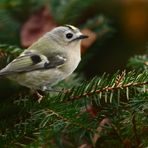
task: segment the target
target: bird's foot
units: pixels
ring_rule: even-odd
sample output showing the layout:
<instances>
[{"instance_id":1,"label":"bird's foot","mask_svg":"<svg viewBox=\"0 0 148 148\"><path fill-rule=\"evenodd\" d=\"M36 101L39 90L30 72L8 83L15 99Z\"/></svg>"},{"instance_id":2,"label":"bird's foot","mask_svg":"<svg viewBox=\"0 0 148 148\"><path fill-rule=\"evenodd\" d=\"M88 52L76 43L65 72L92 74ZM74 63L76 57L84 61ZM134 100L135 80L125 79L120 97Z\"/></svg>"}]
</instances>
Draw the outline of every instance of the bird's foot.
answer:
<instances>
[{"instance_id":1,"label":"bird's foot","mask_svg":"<svg viewBox=\"0 0 148 148\"><path fill-rule=\"evenodd\" d=\"M42 100L43 98L43 95L42 95L37 91L36 90L34 94L36 97L39 104Z\"/></svg>"}]
</instances>

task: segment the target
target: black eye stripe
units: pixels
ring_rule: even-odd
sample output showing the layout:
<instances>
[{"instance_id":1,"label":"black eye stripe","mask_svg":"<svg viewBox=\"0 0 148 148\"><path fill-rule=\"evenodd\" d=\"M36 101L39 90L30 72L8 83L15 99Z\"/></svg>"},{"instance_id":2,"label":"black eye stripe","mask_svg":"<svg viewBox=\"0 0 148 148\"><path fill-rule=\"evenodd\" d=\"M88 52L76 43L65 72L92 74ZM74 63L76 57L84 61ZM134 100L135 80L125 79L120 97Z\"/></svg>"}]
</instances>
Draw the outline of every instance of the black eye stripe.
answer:
<instances>
[{"instance_id":1,"label":"black eye stripe","mask_svg":"<svg viewBox=\"0 0 148 148\"><path fill-rule=\"evenodd\" d=\"M73 34L71 33L67 33L66 35L66 39L67 38L69 39L73 37Z\"/></svg>"}]
</instances>

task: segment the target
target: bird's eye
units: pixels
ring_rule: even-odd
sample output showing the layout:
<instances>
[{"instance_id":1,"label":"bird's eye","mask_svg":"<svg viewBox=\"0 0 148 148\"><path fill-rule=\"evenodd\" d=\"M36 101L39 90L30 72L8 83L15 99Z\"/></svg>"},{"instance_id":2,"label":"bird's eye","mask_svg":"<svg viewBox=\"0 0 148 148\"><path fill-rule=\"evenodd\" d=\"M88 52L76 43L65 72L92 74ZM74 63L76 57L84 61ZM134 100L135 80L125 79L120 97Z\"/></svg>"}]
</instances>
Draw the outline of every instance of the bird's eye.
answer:
<instances>
[{"instance_id":1,"label":"bird's eye","mask_svg":"<svg viewBox=\"0 0 148 148\"><path fill-rule=\"evenodd\" d=\"M71 33L67 33L66 36L67 39L71 39L73 36L73 34Z\"/></svg>"}]
</instances>

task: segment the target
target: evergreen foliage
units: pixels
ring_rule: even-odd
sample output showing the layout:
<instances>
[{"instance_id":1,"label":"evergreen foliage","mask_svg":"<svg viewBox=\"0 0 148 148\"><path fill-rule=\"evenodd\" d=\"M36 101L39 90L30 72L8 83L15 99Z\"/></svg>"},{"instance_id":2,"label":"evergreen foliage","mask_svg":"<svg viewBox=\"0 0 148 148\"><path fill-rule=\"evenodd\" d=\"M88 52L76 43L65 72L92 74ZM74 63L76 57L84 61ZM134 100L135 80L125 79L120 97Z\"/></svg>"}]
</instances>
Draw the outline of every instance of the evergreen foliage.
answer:
<instances>
[{"instance_id":1,"label":"evergreen foliage","mask_svg":"<svg viewBox=\"0 0 148 148\"><path fill-rule=\"evenodd\" d=\"M54 147L77 147L87 141L87 144L97 147L105 144L109 146L111 141L113 147L117 147L119 143L124 147L127 139L135 147L140 145L144 146L148 145L146 133L148 118L147 120L148 100L148 74L144 64L143 64L143 68L145 71L136 70L127 72L117 72L113 75L104 74L101 78L97 76L91 80L86 82L86 81L78 85L77 81L71 81L71 89L68 85L68 89L58 94L52 93L46 93L44 100L40 104L36 101L32 99L30 95L20 96L20 98L13 98L9 100L3 100L0 105L0 115L1 119L0 121L1 133L0 137L1 141L1 147L7 147L11 146L15 147L20 146L20 147L27 146L33 147L42 145ZM142 58L138 57L145 57L145 61L147 61L146 56L136 56L130 60L130 65L135 65L137 58L139 63L144 63ZM87 110L90 105L95 109L96 114L93 118ZM2 50L9 55L9 51L12 47L1 45L6 50ZM20 50L19 48L14 48L10 53L16 55ZM101 127L100 123L105 119L109 121ZM99 137L96 144L94 140L94 134ZM65 87L67 82L62 82ZM99 131L99 127L104 129Z\"/></svg>"}]
</instances>

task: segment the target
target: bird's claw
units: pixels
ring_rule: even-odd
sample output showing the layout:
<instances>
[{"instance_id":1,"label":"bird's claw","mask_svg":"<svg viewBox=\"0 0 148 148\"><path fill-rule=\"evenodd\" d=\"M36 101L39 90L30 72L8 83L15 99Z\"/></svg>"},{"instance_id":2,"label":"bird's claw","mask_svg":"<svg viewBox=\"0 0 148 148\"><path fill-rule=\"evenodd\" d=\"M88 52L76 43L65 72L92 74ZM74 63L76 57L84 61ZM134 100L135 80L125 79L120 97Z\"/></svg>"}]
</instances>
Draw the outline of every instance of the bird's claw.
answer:
<instances>
[{"instance_id":1,"label":"bird's claw","mask_svg":"<svg viewBox=\"0 0 148 148\"><path fill-rule=\"evenodd\" d=\"M37 100L39 104L42 100L43 98L43 97L39 92L36 92L36 94L38 98Z\"/></svg>"}]
</instances>

